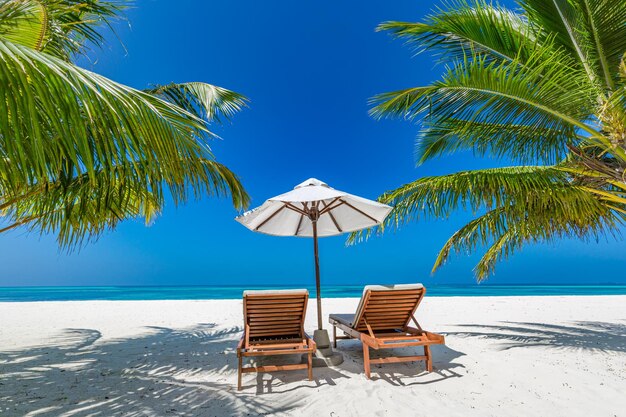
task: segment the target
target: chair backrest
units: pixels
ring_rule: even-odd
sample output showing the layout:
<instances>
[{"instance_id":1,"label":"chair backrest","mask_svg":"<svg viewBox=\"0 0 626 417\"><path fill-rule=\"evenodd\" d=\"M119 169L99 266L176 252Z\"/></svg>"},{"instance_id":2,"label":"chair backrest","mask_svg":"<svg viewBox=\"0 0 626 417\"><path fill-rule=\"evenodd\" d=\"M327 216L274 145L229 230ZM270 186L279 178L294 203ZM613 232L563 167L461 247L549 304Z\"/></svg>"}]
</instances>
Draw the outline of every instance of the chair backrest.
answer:
<instances>
[{"instance_id":1,"label":"chair backrest","mask_svg":"<svg viewBox=\"0 0 626 417\"><path fill-rule=\"evenodd\" d=\"M408 325L416 309L423 298L426 291L425 287L421 284L400 284L391 286L375 285L369 285L364 288L363 294L356 312L352 327L359 331L367 331L366 321L374 331L397 329L403 329Z\"/></svg>"},{"instance_id":2,"label":"chair backrest","mask_svg":"<svg viewBox=\"0 0 626 417\"><path fill-rule=\"evenodd\" d=\"M246 340L257 338L283 338L287 337L304 338L304 323L308 298L308 290L269 290L267 291L245 291L243 295L244 324L247 334Z\"/></svg>"}]
</instances>

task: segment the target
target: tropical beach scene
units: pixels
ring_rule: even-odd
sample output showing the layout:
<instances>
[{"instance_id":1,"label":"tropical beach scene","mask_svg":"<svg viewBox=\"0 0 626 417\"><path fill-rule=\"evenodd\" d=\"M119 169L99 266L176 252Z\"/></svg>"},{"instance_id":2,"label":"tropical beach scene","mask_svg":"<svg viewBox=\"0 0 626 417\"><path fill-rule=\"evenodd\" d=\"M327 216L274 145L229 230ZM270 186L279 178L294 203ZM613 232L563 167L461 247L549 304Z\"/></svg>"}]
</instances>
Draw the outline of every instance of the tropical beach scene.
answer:
<instances>
[{"instance_id":1,"label":"tropical beach scene","mask_svg":"<svg viewBox=\"0 0 626 417\"><path fill-rule=\"evenodd\" d=\"M113 0L0 0L0 417L223 416L626 416L626 0L427 0L312 2Z\"/></svg>"}]
</instances>

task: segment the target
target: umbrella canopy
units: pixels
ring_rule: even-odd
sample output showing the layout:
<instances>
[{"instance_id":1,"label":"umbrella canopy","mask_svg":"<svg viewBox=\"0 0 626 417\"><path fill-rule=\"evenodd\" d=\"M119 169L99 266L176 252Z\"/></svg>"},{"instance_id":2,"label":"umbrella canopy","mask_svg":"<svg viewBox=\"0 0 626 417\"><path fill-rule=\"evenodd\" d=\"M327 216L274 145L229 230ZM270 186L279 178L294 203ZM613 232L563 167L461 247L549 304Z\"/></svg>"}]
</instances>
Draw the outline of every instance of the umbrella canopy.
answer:
<instances>
[{"instance_id":1,"label":"umbrella canopy","mask_svg":"<svg viewBox=\"0 0 626 417\"><path fill-rule=\"evenodd\" d=\"M318 245L317 238L338 235L344 233L356 231L381 224L392 209L390 206L349 194L332 188L322 181L312 178L296 186L293 190L269 199L264 204L237 217L236 220L251 230L269 235L282 236L313 237L316 272L318 315L318 328L322 329L321 318L321 300L319 274Z\"/></svg>"}]
</instances>

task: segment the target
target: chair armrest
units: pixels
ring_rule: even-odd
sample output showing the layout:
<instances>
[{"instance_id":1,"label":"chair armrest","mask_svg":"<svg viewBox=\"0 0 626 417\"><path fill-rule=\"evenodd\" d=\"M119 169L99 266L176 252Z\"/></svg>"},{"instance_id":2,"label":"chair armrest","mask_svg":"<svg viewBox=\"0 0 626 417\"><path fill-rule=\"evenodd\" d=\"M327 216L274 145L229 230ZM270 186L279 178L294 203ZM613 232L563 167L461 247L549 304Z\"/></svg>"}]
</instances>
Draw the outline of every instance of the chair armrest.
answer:
<instances>
[{"instance_id":1,"label":"chair armrest","mask_svg":"<svg viewBox=\"0 0 626 417\"><path fill-rule=\"evenodd\" d=\"M238 343L237 348L237 354L239 355L243 349L244 340L244 336L242 334L242 336Z\"/></svg>"},{"instance_id":2,"label":"chair armrest","mask_svg":"<svg viewBox=\"0 0 626 417\"><path fill-rule=\"evenodd\" d=\"M307 340L307 344L310 350L311 348L313 351L317 349L315 341L309 336L305 334Z\"/></svg>"}]
</instances>

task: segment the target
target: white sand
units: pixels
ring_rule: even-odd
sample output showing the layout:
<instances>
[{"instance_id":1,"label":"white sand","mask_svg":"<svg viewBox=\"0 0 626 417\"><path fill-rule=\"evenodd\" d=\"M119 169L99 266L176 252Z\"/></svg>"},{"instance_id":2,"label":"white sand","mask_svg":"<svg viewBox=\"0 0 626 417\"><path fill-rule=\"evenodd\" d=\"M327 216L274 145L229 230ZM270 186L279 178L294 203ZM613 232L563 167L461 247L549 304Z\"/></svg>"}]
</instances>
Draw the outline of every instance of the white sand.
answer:
<instances>
[{"instance_id":1,"label":"white sand","mask_svg":"<svg viewBox=\"0 0 626 417\"><path fill-rule=\"evenodd\" d=\"M426 298L417 316L424 328L446 334L447 346L433 348L435 372L425 374L423 363L396 364L373 368L373 381L365 380L362 369L362 351L358 341L339 341L346 362L335 369L314 369L314 382L307 381L303 371L244 376L245 390L236 392L236 342L241 335L241 301L165 301L0 303L0 416L229 416L234 415L361 416L626 416L626 296L590 297L544 297ZM324 301L325 312L350 312L356 307L357 299L328 299ZM311 331L315 326L314 303L310 303L307 324Z\"/></svg>"}]
</instances>

